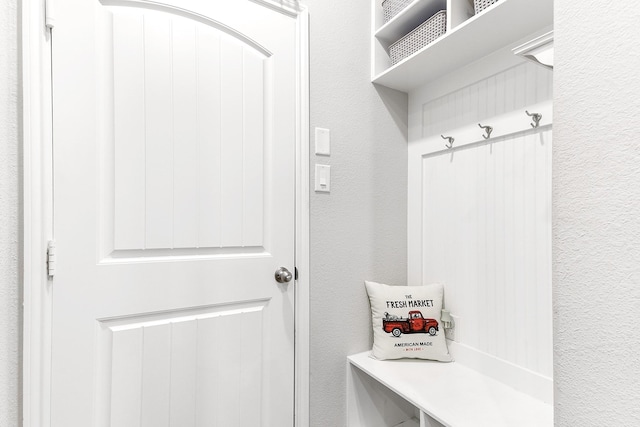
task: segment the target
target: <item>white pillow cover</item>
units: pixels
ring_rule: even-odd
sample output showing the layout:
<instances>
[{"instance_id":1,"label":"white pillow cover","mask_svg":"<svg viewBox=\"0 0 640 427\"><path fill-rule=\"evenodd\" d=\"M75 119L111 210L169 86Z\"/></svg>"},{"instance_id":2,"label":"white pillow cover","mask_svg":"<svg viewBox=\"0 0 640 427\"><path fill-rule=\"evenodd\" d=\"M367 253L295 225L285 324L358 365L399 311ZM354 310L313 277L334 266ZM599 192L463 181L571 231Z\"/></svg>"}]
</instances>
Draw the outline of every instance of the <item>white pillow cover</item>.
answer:
<instances>
[{"instance_id":1,"label":"white pillow cover","mask_svg":"<svg viewBox=\"0 0 640 427\"><path fill-rule=\"evenodd\" d=\"M391 286L374 282L364 281L370 301L374 341L372 353L373 357L380 360L388 359L413 358L425 359L448 362L453 360L447 348L444 330L441 320L441 313L444 290L442 284L436 284L421 286Z\"/></svg>"}]
</instances>

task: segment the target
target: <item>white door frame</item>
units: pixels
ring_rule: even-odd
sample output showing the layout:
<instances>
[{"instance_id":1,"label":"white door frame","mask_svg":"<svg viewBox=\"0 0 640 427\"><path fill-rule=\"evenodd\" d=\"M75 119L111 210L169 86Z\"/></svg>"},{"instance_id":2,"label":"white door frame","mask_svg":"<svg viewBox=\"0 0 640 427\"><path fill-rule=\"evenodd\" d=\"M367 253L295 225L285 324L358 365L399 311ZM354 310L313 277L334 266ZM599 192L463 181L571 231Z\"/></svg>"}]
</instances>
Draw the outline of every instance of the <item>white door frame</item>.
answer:
<instances>
[{"instance_id":1,"label":"white door frame","mask_svg":"<svg viewBox=\"0 0 640 427\"><path fill-rule=\"evenodd\" d=\"M49 6L48 23L55 24L52 6L55 0L24 0L21 5L22 11L23 142L24 245L23 250L24 309L23 330L23 427L50 427L50 379L52 282L47 277L46 256L48 241L53 240L52 153L53 148L51 98L51 42L50 33L45 24L45 3ZM295 299L295 427L307 427L309 423L309 70L308 10L296 0L251 0L297 19L297 59L296 86L297 90L296 145L296 235L295 264L298 271Z\"/></svg>"}]
</instances>

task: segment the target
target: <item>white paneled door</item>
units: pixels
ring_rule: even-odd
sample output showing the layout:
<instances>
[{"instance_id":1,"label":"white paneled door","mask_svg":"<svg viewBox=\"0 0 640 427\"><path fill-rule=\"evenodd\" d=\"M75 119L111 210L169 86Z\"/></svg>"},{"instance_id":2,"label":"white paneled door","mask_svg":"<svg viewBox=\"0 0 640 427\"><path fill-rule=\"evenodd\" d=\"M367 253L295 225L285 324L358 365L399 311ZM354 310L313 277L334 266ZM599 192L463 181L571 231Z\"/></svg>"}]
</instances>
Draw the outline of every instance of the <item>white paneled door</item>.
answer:
<instances>
[{"instance_id":1,"label":"white paneled door","mask_svg":"<svg viewBox=\"0 0 640 427\"><path fill-rule=\"evenodd\" d=\"M296 18L261 0L168 0L164 3L129 0L56 0L57 21L53 33L54 185L54 223L58 265L53 283L51 413L52 427L175 427L292 426L294 401L294 283L277 283L273 274L280 266L294 271L294 219L296 111Z\"/></svg>"}]
</instances>

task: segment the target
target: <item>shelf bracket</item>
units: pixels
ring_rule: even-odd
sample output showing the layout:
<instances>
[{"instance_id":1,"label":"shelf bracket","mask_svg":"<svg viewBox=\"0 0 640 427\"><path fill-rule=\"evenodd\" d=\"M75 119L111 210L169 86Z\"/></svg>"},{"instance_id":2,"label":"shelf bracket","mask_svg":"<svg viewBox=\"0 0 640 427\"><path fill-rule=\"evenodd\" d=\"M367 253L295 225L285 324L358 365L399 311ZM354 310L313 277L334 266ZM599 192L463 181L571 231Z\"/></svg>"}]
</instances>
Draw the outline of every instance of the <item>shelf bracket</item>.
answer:
<instances>
[{"instance_id":1,"label":"shelf bracket","mask_svg":"<svg viewBox=\"0 0 640 427\"><path fill-rule=\"evenodd\" d=\"M552 70L554 65L554 47L553 42L554 36L552 30L523 44L513 49L512 52L516 55L533 62L544 67Z\"/></svg>"}]
</instances>

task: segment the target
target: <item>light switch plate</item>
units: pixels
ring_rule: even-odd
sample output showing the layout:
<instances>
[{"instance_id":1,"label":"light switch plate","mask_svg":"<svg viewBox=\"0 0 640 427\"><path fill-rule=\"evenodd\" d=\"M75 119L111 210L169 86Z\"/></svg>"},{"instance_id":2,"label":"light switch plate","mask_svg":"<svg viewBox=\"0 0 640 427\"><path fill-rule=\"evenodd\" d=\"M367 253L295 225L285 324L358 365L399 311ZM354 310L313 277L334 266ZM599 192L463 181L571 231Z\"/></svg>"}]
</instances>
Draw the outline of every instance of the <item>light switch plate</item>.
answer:
<instances>
[{"instance_id":1,"label":"light switch plate","mask_svg":"<svg viewBox=\"0 0 640 427\"><path fill-rule=\"evenodd\" d=\"M315 192L330 192L330 166L326 165L316 164L315 167Z\"/></svg>"},{"instance_id":2,"label":"light switch plate","mask_svg":"<svg viewBox=\"0 0 640 427\"><path fill-rule=\"evenodd\" d=\"M315 127L315 155L323 155L330 156L330 130L328 129Z\"/></svg>"}]
</instances>

